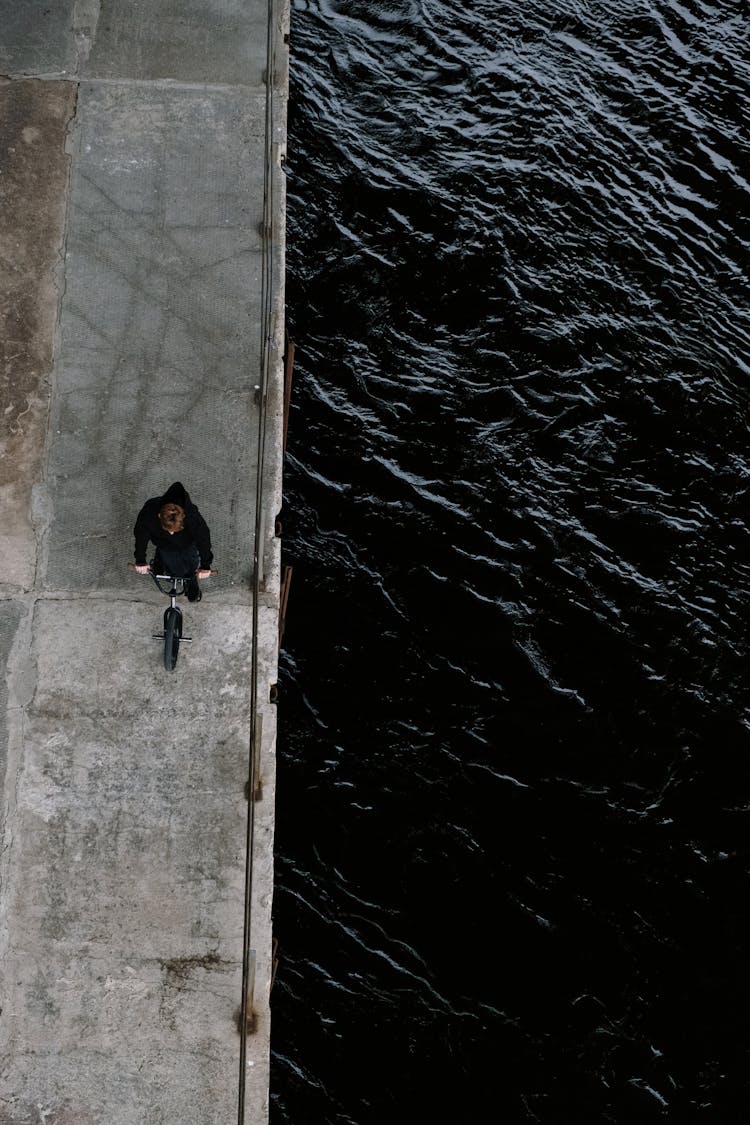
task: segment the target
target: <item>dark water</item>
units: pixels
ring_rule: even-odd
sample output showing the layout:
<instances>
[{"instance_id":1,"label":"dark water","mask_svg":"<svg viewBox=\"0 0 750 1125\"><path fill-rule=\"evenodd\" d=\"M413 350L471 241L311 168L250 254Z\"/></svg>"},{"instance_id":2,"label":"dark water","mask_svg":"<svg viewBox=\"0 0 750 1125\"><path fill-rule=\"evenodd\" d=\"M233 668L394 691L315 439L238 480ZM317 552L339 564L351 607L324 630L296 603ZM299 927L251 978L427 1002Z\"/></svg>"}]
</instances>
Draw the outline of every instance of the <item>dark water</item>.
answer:
<instances>
[{"instance_id":1,"label":"dark water","mask_svg":"<svg viewBox=\"0 0 750 1125\"><path fill-rule=\"evenodd\" d=\"M272 1125L658 1122L744 1124L750 1111L750 708L746 635L750 579L750 325L748 317L750 9L742 2L490 0L295 0L292 19L293 79L289 148L288 315L298 349L285 485L284 547L294 572L281 681L275 925L281 963L273 995Z\"/></svg>"}]
</instances>

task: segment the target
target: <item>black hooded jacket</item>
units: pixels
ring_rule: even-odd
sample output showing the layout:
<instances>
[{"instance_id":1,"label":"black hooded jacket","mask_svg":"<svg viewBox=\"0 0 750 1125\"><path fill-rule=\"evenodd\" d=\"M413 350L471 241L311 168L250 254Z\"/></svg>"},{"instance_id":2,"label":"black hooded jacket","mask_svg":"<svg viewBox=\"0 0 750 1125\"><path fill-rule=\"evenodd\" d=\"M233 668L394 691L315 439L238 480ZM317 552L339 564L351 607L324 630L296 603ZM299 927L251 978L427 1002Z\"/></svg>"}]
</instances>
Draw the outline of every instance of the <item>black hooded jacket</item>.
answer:
<instances>
[{"instance_id":1,"label":"black hooded jacket","mask_svg":"<svg viewBox=\"0 0 750 1125\"><path fill-rule=\"evenodd\" d=\"M134 557L136 565L146 565L146 553L149 540L157 547L187 548L194 544L197 548L200 556L200 568L210 570L213 559L209 529L195 504L191 501L188 493L180 482L174 482L163 496L148 499L139 513L134 527L135 545ZM171 535L161 527L158 516L161 507L167 503L175 503L185 510L185 523L183 529Z\"/></svg>"}]
</instances>

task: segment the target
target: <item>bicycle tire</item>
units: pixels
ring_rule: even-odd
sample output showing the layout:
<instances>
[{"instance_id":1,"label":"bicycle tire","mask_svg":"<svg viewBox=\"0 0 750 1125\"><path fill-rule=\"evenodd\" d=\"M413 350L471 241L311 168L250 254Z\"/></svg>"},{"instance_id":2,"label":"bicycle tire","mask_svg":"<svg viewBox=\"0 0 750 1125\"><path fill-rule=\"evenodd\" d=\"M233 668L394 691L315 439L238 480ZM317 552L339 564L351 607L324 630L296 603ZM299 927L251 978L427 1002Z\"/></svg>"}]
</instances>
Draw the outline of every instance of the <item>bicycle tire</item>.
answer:
<instances>
[{"instance_id":1,"label":"bicycle tire","mask_svg":"<svg viewBox=\"0 0 750 1125\"><path fill-rule=\"evenodd\" d=\"M182 616L180 610L175 607L171 607L164 612L164 666L167 671L173 671L177 662L182 626Z\"/></svg>"}]
</instances>

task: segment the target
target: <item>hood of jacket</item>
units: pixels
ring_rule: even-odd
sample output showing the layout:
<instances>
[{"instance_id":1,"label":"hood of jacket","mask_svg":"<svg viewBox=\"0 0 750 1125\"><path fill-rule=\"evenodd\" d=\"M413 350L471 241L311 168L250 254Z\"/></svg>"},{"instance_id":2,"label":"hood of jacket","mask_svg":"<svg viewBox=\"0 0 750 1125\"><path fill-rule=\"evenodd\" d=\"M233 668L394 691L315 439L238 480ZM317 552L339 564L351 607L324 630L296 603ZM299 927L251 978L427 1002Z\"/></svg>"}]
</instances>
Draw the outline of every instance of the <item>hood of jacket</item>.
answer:
<instances>
[{"instance_id":1,"label":"hood of jacket","mask_svg":"<svg viewBox=\"0 0 750 1125\"><path fill-rule=\"evenodd\" d=\"M173 503L178 505L186 511L190 503L190 497L182 483L178 481L172 484L167 490L161 498L161 504Z\"/></svg>"}]
</instances>

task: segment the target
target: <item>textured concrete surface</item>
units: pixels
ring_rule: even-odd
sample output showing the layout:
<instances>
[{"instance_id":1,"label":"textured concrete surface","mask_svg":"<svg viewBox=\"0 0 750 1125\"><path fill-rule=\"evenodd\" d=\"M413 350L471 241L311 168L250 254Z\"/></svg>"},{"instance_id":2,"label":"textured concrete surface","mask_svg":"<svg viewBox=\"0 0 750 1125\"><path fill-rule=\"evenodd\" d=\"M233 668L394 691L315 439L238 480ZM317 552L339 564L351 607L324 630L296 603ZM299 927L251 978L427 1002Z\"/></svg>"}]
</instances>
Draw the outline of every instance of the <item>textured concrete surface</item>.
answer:
<instances>
[{"instance_id":1,"label":"textured concrete surface","mask_svg":"<svg viewBox=\"0 0 750 1125\"><path fill-rule=\"evenodd\" d=\"M87 72L98 77L177 78L183 82L261 86L266 65L267 5L239 0L108 0L100 18Z\"/></svg>"},{"instance_id":2,"label":"textured concrete surface","mask_svg":"<svg viewBox=\"0 0 750 1125\"><path fill-rule=\"evenodd\" d=\"M143 648L156 616L150 606L106 601L80 603L38 600L27 623L32 663L26 683L23 741L12 746L24 759L8 762L13 778L8 890L4 904L7 927L2 1019L11 1032L3 1042L2 1096L14 1095L18 1106L58 1108L60 1096L87 1121L171 1121L203 1125L207 1103L229 1109L237 1077L237 1034L233 1020L239 1002L238 977L241 959L245 803L239 781L246 773L248 728L249 614L230 606L214 607L194 623L196 659L185 658L178 679L156 669ZM123 674L143 652L141 676ZM175 1066L176 1050L192 1060L190 1067ZM206 676L206 653L210 652L215 672Z\"/></svg>"},{"instance_id":3,"label":"textured concrete surface","mask_svg":"<svg viewBox=\"0 0 750 1125\"><path fill-rule=\"evenodd\" d=\"M274 62L266 64L266 0L59 0L57 4L0 0L3 123L1 128L0 297L4 344L0 398L4 563L0 577L0 764L3 790L0 873L0 1125L188 1125L237 1121L248 781L251 756L261 770L254 816L250 945L257 955L252 1031L247 1040L246 1125L267 1122L276 713L269 694L277 676L280 546L272 531L281 500L284 199L280 160L285 133L287 7L273 11ZM219 577L206 584L203 602L184 606L188 636L174 674L164 672L157 639L166 599L125 567L132 554L132 525L141 502L181 478L211 525ZM266 146L265 73L275 78L272 150ZM256 554L263 580L256 605L252 582ZM265 459L258 483L260 422L265 424ZM254 721L261 745L250 746Z\"/></svg>"},{"instance_id":4,"label":"textured concrete surface","mask_svg":"<svg viewBox=\"0 0 750 1125\"><path fill-rule=\"evenodd\" d=\"M83 6L76 0L29 0L19 3L14 0L4 0L0 6L0 72L7 74L57 75L64 76L76 71L78 63L78 40L76 14Z\"/></svg>"}]
</instances>

